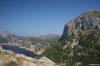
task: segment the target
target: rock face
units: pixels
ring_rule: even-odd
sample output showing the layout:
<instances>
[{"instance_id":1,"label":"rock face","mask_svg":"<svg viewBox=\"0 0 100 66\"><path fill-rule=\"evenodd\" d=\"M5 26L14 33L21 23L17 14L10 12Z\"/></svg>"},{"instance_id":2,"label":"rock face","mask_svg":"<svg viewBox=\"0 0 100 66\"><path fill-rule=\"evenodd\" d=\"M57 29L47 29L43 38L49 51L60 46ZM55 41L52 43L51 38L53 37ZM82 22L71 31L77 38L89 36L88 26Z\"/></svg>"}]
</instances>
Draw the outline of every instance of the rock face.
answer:
<instances>
[{"instance_id":1,"label":"rock face","mask_svg":"<svg viewBox=\"0 0 100 66\"><path fill-rule=\"evenodd\" d=\"M64 57L66 57L65 59L67 62L66 61L67 65L65 66L77 66L75 65L89 66L89 64L100 64L100 62L98 62L100 58L100 48L99 50L100 46L100 11L98 11L90 10L86 12L81 14L82 15L78 16L65 24L65 25L62 36L60 39L60 43L59 41L60 45L59 43L61 49L63 53L63 54L67 55Z\"/></svg>"},{"instance_id":2,"label":"rock face","mask_svg":"<svg viewBox=\"0 0 100 66\"><path fill-rule=\"evenodd\" d=\"M56 66L56 64L51 60L46 57L43 57L39 59L37 59L25 56L25 55L20 54L16 54L11 51L5 50L1 48L0 49L0 66Z\"/></svg>"},{"instance_id":3,"label":"rock face","mask_svg":"<svg viewBox=\"0 0 100 66\"><path fill-rule=\"evenodd\" d=\"M51 60L46 57L43 57L38 60L41 64L42 65L43 63L43 66L56 66L56 64Z\"/></svg>"},{"instance_id":4,"label":"rock face","mask_svg":"<svg viewBox=\"0 0 100 66\"><path fill-rule=\"evenodd\" d=\"M98 34L100 34L100 11L88 10L90 11L88 11L84 13L72 20L66 23L64 29L62 36L60 40L60 42L64 44L68 44L70 40L71 41L72 39L72 43L73 41L75 45L75 42L78 43L77 40L79 33L85 34L89 34L90 31L93 31L97 33Z\"/></svg>"}]
</instances>

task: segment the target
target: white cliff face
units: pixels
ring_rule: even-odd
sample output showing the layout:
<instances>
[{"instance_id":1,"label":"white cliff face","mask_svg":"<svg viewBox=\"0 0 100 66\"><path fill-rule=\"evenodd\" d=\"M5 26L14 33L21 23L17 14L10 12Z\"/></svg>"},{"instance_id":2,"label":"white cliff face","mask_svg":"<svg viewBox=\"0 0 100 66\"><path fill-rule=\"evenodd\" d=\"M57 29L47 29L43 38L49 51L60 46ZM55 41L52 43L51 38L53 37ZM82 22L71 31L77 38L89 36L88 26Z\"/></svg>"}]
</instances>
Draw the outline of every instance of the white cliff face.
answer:
<instances>
[{"instance_id":1,"label":"white cliff face","mask_svg":"<svg viewBox=\"0 0 100 66\"><path fill-rule=\"evenodd\" d=\"M56 64L51 60L46 57L43 57L39 59L37 59L25 56L25 55L20 54L16 54L10 51L2 49L0 49L0 66L7 66L11 65L16 66L56 66Z\"/></svg>"}]
</instances>

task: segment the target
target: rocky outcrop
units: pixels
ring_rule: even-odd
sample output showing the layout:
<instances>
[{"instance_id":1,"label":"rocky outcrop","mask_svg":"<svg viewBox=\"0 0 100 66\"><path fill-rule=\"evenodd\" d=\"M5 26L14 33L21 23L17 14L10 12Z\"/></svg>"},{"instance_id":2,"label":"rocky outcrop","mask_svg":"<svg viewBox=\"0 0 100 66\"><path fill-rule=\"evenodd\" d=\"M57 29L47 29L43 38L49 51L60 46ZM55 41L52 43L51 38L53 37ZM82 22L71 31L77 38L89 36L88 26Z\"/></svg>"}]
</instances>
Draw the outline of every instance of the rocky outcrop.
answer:
<instances>
[{"instance_id":1,"label":"rocky outcrop","mask_svg":"<svg viewBox=\"0 0 100 66\"><path fill-rule=\"evenodd\" d=\"M56 66L56 64L51 60L44 56L45 57L40 58L38 61L41 65L46 66Z\"/></svg>"},{"instance_id":2,"label":"rocky outcrop","mask_svg":"<svg viewBox=\"0 0 100 66\"><path fill-rule=\"evenodd\" d=\"M25 56L25 55L20 54L16 54L11 51L2 49L1 47L0 49L0 66L56 66L56 64L51 60L46 57L43 57L39 59L37 59Z\"/></svg>"}]
</instances>

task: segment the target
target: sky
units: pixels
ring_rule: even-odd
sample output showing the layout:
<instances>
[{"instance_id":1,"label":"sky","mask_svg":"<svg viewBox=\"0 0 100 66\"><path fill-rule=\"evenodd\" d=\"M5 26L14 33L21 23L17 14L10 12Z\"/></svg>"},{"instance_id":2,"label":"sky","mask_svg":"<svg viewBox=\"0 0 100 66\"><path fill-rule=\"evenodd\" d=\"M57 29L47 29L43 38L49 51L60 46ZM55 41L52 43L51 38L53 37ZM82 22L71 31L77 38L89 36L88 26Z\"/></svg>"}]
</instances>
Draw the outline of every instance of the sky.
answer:
<instances>
[{"instance_id":1,"label":"sky","mask_svg":"<svg viewBox=\"0 0 100 66\"><path fill-rule=\"evenodd\" d=\"M25 36L32 35L36 36L37 35L44 35L48 33L53 33L61 35L63 32L63 30L65 23L69 21L77 16L78 16L82 13L85 12L90 9L100 10L100 0L0 0L0 32L4 31L8 31L12 33L14 33L18 35Z\"/></svg>"}]
</instances>

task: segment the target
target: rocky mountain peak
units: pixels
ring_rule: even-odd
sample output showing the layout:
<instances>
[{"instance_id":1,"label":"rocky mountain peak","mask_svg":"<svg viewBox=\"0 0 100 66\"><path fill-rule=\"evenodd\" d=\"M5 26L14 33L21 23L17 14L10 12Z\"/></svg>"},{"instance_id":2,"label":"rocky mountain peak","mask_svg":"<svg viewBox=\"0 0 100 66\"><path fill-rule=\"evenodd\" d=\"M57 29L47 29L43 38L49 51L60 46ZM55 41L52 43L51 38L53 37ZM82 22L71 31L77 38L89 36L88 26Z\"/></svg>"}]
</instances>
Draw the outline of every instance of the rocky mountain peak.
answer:
<instances>
[{"instance_id":1,"label":"rocky mountain peak","mask_svg":"<svg viewBox=\"0 0 100 66\"><path fill-rule=\"evenodd\" d=\"M81 14L81 16L91 16L91 17L95 16L98 17L96 16L100 17L100 11L95 10L93 9L89 9L89 10Z\"/></svg>"},{"instance_id":2,"label":"rocky mountain peak","mask_svg":"<svg viewBox=\"0 0 100 66\"><path fill-rule=\"evenodd\" d=\"M81 34L89 34L89 32L93 31L97 33L98 34L100 34L100 11L90 10L88 11L83 13L79 16L78 16L74 19L73 19L65 24L62 36L60 40L60 42L66 43L67 42L70 40L75 39L77 39L79 32L83 33Z\"/></svg>"}]
</instances>

